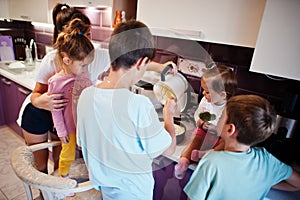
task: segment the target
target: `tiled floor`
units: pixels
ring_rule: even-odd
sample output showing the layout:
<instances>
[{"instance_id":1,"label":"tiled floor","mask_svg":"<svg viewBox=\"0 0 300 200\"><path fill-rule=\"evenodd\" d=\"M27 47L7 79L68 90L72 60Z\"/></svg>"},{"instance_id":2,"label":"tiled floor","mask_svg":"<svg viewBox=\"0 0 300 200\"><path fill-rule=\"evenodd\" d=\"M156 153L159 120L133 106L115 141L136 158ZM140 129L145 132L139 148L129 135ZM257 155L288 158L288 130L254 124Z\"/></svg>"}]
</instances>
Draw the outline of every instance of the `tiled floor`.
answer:
<instances>
[{"instance_id":1,"label":"tiled floor","mask_svg":"<svg viewBox=\"0 0 300 200\"><path fill-rule=\"evenodd\" d=\"M0 129L0 200L25 200L26 196L24 188L21 181L16 176L13 171L13 170L10 165L10 155L14 149L18 147L19 146L24 145L24 143L21 138L17 138L19 137L9 128L5 126L1 126ZM33 190L33 194L36 198L39 194L37 190Z\"/></svg>"},{"instance_id":2,"label":"tiled floor","mask_svg":"<svg viewBox=\"0 0 300 200\"><path fill-rule=\"evenodd\" d=\"M24 144L23 140L15 133L11 129L6 126L0 126L0 200L26 200L26 195L22 183L16 176L10 166L10 155L13 150L19 146ZM300 199L300 192L286 192L271 190L266 199L275 200L296 200ZM39 194L37 190L33 190L34 198L38 198ZM51 168L51 162L49 166ZM72 199L74 198L69 198Z\"/></svg>"}]
</instances>

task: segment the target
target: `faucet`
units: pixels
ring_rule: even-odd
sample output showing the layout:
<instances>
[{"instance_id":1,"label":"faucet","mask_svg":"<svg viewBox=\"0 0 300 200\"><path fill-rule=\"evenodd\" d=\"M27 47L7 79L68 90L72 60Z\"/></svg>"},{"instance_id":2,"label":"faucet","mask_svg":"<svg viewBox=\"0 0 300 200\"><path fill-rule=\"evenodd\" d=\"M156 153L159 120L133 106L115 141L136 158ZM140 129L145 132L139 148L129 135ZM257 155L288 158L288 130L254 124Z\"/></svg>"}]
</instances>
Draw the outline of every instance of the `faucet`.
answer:
<instances>
[{"instance_id":1,"label":"faucet","mask_svg":"<svg viewBox=\"0 0 300 200\"><path fill-rule=\"evenodd\" d=\"M30 42L29 48L31 49L31 53L33 53L32 50L33 47L34 49L34 61L37 62L35 61L40 61L40 59L38 59L37 46L35 41L33 40L35 39L31 39Z\"/></svg>"}]
</instances>

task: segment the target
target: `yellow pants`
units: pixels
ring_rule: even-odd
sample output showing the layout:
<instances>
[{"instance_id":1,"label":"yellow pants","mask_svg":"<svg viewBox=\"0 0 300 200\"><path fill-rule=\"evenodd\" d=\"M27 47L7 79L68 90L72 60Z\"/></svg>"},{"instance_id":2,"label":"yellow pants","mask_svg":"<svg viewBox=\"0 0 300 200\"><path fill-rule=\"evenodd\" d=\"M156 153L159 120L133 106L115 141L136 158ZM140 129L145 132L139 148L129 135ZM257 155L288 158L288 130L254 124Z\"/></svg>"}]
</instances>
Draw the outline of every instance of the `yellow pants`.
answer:
<instances>
[{"instance_id":1,"label":"yellow pants","mask_svg":"<svg viewBox=\"0 0 300 200\"><path fill-rule=\"evenodd\" d=\"M59 163L59 168L58 168L60 176L65 176L69 174L70 167L72 163L75 159L76 151L76 134L74 133L72 133L68 135L69 137L69 143L65 144L66 143L62 143L62 149L60 154Z\"/></svg>"}]
</instances>

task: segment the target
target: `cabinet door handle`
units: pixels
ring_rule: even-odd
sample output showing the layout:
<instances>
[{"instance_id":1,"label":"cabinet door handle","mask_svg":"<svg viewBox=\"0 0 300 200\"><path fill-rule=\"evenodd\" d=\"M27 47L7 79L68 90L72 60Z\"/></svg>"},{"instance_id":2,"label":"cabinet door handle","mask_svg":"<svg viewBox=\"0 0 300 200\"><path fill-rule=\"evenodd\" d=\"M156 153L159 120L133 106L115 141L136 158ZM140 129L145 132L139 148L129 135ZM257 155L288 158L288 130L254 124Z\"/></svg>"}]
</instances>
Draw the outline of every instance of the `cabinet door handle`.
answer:
<instances>
[{"instance_id":1,"label":"cabinet door handle","mask_svg":"<svg viewBox=\"0 0 300 200\"><path fill-rule=\"evenodd\" d=\"M13 83L12 82L7 80L8 79L3 78L1 79L3 83L9 86Z\"/></svg>"},{"instance_id":2,"label":"cabinet door handle","mask_svg":"<svg viewBox=\"0 0 300 200\"><path fill-rule=\"evenodd\" d=\"M31 92L28 90L18 87L18 91L26 95L29 95Z\"/></svg>"},{"instance_id":3,"label":"cabinet door handle","mask_svg":"<svg viewBox=\"0 0 300 200\"><path fill-rule=\"evenodd\" d=\"M29 16L21 15L20 18L24 19L27 20L25 19L30 19L30 17Z\"/></svg>"}]
</instances>

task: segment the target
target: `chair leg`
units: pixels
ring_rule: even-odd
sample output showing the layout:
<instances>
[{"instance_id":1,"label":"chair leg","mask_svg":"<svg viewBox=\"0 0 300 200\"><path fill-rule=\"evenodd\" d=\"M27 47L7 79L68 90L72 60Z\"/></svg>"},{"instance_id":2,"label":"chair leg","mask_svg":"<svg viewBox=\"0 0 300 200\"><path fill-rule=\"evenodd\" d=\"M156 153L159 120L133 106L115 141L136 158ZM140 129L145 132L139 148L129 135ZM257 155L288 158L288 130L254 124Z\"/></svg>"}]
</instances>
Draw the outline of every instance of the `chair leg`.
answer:
<instances>
[{"instance_id":1,"label":"chair leg","mask_svg":"<svg viewBox=\"0 0 300 200\"><path fill-rule=\"evenodd\" d=\"M44 191L46 190L42 190L41 189L44 200L58 200L61 198L56 198L55 193L54 192Z\"/></svg>"},{"instance_id":2,"label":"chair leg","mask_svg":"<svg viewBox=\"0 0 300 200\"><path fill-rule=\"evenodd\" d=\"M23 186L24 186L27 197L28 200L33 200L32 191L30 185L24 182L23 181Z\"/></svg>"}]
</instances>

